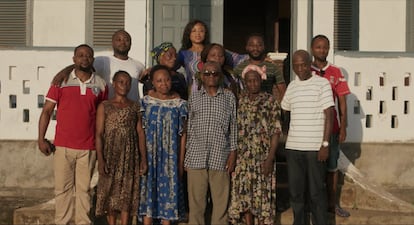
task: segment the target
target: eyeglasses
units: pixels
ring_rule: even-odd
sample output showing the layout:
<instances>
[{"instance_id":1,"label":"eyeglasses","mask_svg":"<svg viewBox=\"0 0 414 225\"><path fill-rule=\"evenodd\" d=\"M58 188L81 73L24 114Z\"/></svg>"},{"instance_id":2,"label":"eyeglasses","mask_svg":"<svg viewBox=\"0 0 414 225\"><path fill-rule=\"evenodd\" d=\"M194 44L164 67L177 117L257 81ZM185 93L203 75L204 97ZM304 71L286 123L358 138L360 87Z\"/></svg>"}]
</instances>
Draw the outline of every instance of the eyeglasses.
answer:
<instances>
[{"instance_id":1,"label":"eyeglasses","mask_svg":"<svg viewBox=\"0 0 414 225\"><path fill-rule=\"evenodd\" d=\"M206 70L201 73L205 76L211 76L216 77L220 75L220 72L216 71L210 71Z\"/></svg>"}]
</instances>

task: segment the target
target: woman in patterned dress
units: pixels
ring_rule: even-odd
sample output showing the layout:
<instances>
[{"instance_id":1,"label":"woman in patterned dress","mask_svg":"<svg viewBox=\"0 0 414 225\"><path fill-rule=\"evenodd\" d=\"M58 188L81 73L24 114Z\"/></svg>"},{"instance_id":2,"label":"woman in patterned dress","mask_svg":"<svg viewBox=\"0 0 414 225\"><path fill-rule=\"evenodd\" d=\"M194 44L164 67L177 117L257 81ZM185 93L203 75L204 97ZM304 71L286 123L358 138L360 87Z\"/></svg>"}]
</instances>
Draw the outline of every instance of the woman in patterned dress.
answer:
<instances>
[{"instance_id":1,"label":"woman in patterned dress","mask_svg":"<svg viewBox=\"0 0 414 225\"><path fill-rule=\"evenodd\" d=\"M98 160L99 179L97 189L96 216L106 215L109 225L115 224L119 213L121 217L121 224L127 224L132 211L134 214L138 208L139 196L139 177L147 171L147 166L145 144L145 136L142 126L139 104L127 98L127 95L131 87L131 77L126 71L119 71L113 76L114 98L103 102L98 106L96 120L96 148Z\"/></svg>"},{"instance_id":2,"label":"woman in patterned dress","mask_svg":"<svg viewBox=\"0 0 414 225\"><path fill-rule=\"evenodd\" d=\"M152 224L154 219L160 219L163 225L171 224L171 222L183 219L185 215L185 208L183 188L184 159L186 135L185 128L188 113L187 108L187 101L181 99L178 94L171 92L171 78L168 67L161 65L156 65L151 70L149 75L154 89L140 100L143 117L143 124L146 136L147 146L148 173L142 177L140 186L141 190L139 213L143 218L143 224L148 225Z\"/></svg>"},{"instance_id":3,"label":"woman in patterned dress","mask_svg":"<svg viewBox=\"0 0 414 225\"><path fill-rule=\"evenodd\" d=\"M248 225L253 224L273 224L276 210L276 170L275 164L276 150L280 132L280 107L276 100L272 95L260 91L261 81L266 78L265 68L261 68L255 65L249 65L243 70L242 77L246 90L242 92L239 99L238 118L238 156L235 170L232 177L232 181L231 200L229 210L229 216L232 223L237 224L243 222Z\"/></svg>"}]
</instances>

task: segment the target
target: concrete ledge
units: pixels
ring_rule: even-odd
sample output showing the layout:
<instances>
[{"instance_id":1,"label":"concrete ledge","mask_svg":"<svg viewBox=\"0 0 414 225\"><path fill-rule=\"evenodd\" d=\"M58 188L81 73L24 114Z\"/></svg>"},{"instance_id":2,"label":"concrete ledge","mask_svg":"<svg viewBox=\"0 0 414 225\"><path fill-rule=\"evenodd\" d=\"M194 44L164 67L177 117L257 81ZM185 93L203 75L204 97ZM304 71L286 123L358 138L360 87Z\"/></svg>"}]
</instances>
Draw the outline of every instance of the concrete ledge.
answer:
<instances>
[{"instance_id":1,"label":"concrete ledge","mask_svg":"<svg viewBox=\"0 0 414 225\"><path fill-rule=\"evenodd\" d=\"M54 200L50 200L50 201L30 207L21 208L14 211L13 218L13 224L18 225L41 224L50 225L54 224L55 205Z\"/></svg>"},{"instance_id":2,"label":"concrete ledge","mask_svg":"<svg viewBox=\"0 0 414 225\"><path fill-rule=\"evenodd\" d=\"M414 224L414 213L399 213L383 211L375 210L361 210L345 208L350 212L351 216L346 218L339 217L332 214L329 215L329 224L354 225L410 225ZM291 209L278 215L276 222L277 225L292 224L293 222L293 213Z\"/></svg>"}]
</instances>

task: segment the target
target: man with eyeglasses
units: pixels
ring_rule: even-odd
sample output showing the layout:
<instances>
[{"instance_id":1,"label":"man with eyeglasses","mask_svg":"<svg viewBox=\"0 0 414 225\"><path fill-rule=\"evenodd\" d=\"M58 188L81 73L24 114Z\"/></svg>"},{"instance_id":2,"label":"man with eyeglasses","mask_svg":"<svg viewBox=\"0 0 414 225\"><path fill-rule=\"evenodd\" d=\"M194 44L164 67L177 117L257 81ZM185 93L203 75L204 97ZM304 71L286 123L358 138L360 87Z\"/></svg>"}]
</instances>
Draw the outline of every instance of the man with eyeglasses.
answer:
<instances>
[{"instance_id":1,"label":"man with eyeglasses","mask_svg":"<svg viewBox=\"0 0 414 225\"><path fill-rule=\"evenodd\" d=\"M189 219L189 224L205 224L205 211L207 203L207 199L208 189L210 189L211 199L213 206L212 211L211 224L219 225L224 224L228 224L227 215L227 209L230 192L230 175L234 170L236 159L237 130L236 107L236 100L234 94L230 91L219 86L219 81L223 75L220 64L211 61L204 63L201 73L202 86L200 91L195 92L190 96L189 103L189 111L187 149L185 157L185 167L187 171L188 179Z\"/></svg>"}]
</instances>

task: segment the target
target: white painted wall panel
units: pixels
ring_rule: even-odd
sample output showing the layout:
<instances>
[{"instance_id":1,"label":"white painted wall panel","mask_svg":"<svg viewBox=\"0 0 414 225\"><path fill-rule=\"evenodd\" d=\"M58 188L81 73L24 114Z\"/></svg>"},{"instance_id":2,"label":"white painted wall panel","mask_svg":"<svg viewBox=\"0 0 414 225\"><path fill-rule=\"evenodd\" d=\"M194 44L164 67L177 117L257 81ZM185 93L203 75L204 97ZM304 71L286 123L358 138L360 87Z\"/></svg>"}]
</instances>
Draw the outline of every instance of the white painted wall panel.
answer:
<instances>
[{"instance_id":1,"label":"white painted wall panel","mask_svg":"<svg viewBox=\"0 0 414 225\"><path fill-rule=\"evenodd\" d=\"M85 42L85 0L34 0L33 5L33 46L45 46L47 47L52 46L63 47L68 46L73 47Z\"/></svg>"}]
</instances>

